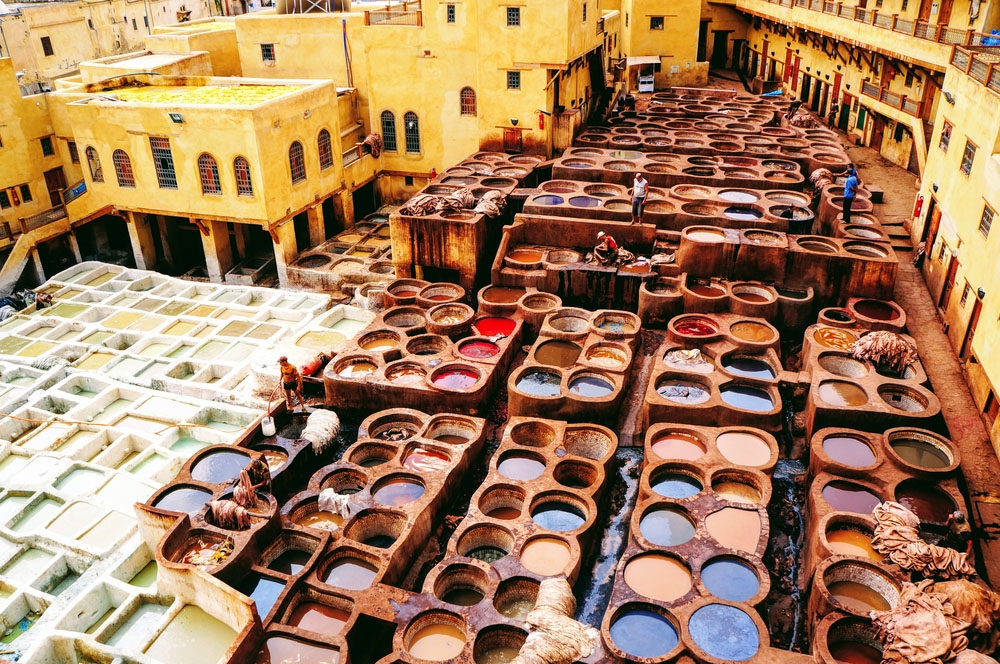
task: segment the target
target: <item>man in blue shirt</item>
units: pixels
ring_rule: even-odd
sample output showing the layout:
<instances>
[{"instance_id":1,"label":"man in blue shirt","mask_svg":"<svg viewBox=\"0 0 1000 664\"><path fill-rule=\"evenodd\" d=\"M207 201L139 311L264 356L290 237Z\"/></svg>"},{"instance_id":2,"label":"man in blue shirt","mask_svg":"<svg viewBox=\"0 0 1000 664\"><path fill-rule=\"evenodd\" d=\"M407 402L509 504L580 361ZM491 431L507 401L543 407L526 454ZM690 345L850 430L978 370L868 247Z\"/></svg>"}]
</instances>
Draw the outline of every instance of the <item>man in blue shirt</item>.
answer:
<instances>
[{"instance_id":1,"label":"man in blue shirt","mask_svg":"<svg viewBox=\"0 0 1000 664\"><path fill-rule=\"evenodd\" d=\"M852 163L849 167L849 174L844 186L843 209L843 219L845 223L850 223L851 210L857 190L860 185L860 180L855 167Z\"/></svg>"}]
</instances>

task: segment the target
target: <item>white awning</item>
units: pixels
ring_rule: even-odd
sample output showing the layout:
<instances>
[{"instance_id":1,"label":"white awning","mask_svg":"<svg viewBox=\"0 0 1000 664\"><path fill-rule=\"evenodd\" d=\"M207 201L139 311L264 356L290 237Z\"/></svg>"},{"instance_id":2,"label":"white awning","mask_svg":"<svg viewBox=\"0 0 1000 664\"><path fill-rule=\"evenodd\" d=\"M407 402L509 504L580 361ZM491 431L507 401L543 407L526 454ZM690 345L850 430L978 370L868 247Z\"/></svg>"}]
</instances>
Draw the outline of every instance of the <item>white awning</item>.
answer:
<instances>
[{"instance_id":1,"label":"white awning","mask_svg":"<svg viewBox=\"0 0 1000 664\"><path fill-rule=\"evenodd\" d=\"M648 64L659 64L661 60L660 56L636 56L627 58L627 66L631 67L634 66Z\"/></svg>"}]
</instances>

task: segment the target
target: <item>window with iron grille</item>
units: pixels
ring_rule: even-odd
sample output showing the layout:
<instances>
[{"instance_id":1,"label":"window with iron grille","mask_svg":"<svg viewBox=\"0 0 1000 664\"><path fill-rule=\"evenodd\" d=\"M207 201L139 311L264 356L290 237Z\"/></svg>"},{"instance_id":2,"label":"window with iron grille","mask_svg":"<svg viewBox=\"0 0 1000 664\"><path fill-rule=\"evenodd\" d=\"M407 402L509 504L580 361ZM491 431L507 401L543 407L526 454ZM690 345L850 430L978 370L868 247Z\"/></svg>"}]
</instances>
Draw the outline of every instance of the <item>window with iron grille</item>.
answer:
<instances>
[{"instance_id":1,"label":"window with iron grille","mask_svg":"<svg viewBox=\"0 0 1000 664\"><path fill-rule=\"evenodd\" d=\"M86 156L91 176L93 182L98 183L104 182L103 172L101 166L99 157L95 148L91 146L88 146L85 151Z\"/></svg>"},{"instance_id":2,"label":"window with iron grille","mask_svg":"<svg viewBox=\"0 0 1000 664\"><path fill-rule=\"evenodd\" d=\"M585 22L587 21L587 4L588 3L584 2L582 8L582 21Z\"/></svg>"},{"instance_id":3,"label":"window with iron grille","mask_svg":"<svg viewBox=\"0 0 1000 664\"><path fill-rule=\"evenodd\" d=\"M263 62L275 62L275 48L273 43L267 43L265 44L260 44L261 54Z\"/></svg>"},{"instance_id":4,"label":"window with iron grille","mask_svg":"<svg viewBox=\"0 0 1000 664\"><path fill-rule=\"evenodd\" d=\"M506 25L510 27L517 27L521 25L521 18L520 7L508 7L506 10Z\"/></svg>"},{"instance_id":5,"label":"window with iron grille","mask_svg":"<svg viewBox=\"0 0 1000 664\"><path fill-rule=\"evenodd\" d=\"M986 238L988 238L994 214L993 210L987 205L984 208L978 230Z\"/></svg>"},{"instance_id":6,"label":"window with iron grille","mask_svg":"<svg viewBox=\"0 0 1000 664\"><path fill-rule=\"evenodd\" d=\"M471 87L463 87L460 92L460 106L461 114L474 116L477 114L476 93Z\"/></svg>"},{"instance_id":7,"label":"window with iron grille","mask_svg":"<svg viewBox=\"0 0 1000 664\"><path fill-rule=\"evenodd\" d=\"M971 287L966 281L962 294L960 301L960 305L964 307L966 304L969 295L971 291Z\"/></svg>"},{"instance_id":8,"label":"window with iron grille","mask_svg":"<svg viewBox=\"0 0 1000 664\"><path fill-rule=\"evenodd\" d=\"M173 158L168 138L151 136L149 140L151 148L154 165L159 187L165 189L177 189L178 185Z\"/></svg>"},{"instance_id":9,"label":"window with iron grille","mask_svg":"<svg viewBox=\"0 0 1000 664\"><path fill-rule=\"evenodd\" d=\"M68 141L67 146L71 161L71 163L78 164L80 163L80 159L77 146L74 141Z\"/></svg>"},{"instance_id":10,"label":"window with iron grille","mask_svg":"<svg viewBox=\"0 0 1000 664\"><path fill-rule=\"evenodd\" d=\"M976 146L967 140L960 168L963 174L970 175L976 152Z\"/></svg>"},{"instance_id":11,"label":"window with iron grille","mask_svg":"<svg viewBox=\"0 0 1000 664\"><path fill-rule=\"evenodd\" d=\"M323 129L319 132L317 140L319 160L321 169L326 169L332 167L334 162L333 157L331 143L331 138L329 130Z\"/></svg>"},{"instance_id":12,"label":"window with iron grille","mask_svg":"<svg viewBox=\"0 0 1000 664\"><path fill-rule=\"evenodd\" d=\"M198 167L201 185L203 194L210 195L221 194L221 185L218 167L216 160L210 154L204 153L198 157Z\"/></svg>"},{"instance_id":13,"label":"window with iron grille","mask_svg":"<svg viewBox=\"0 0 1000 664\"><path fill-rule=\"evenodd\" d=\"M55 153L51 137L42 137L40 141L42 152L44 156L53 156Z\"/></svg>"},{"instance_id":14,"label":"window with iron grille","mask_svg":"<svg viewBox=\"0 0 1000 664\"><path fill-rule=\"evenodd\" d=\"M382 133L383 145L384 150L390 152L397 152L397 142L395 116L391 111L383 111L380 116Z\"/></svg>"},{"instance_id":15,"label":"window with iron grille","mask_svg":"<svg viewBox=\"0 0 1000 664\"><path fill-rule=\"evenodd\" d=\"M938 254L937 261L939 262L943 262L947 247L943 241Z\"/></svg>"},{"instance_id":16,"label":"window with iron grille","mask_svg":"<svg viewBox=\"0 0 1000 664\"><path fill-rule=\"evenodd\" d=\"M507 89L520 89L521 85L521 71L507 71Z\"/></svg>"},{"instance_id":17,"label":"window with iron grille","mask_svg":"<svg viewBox=\"0 0 1000 664\"><path fill-rule=\"evenodd\" d=\"M22 202L29 202L33 200L30 188L28 184L23 184L19 186Z\"/></svg>"},{"instance_id":18,"label":"window with iron grille","mask_svg":"<svg viewBox=\"0 0 1000 664\"><path fill-rule=\"evenodd\" d=\"M135 179L129 156L122 149L118 149L113 152L113 162L119 187L128 188L136 188Z\"/></svg>"},{"instance_id":19,"label":"window with iron grille","mask_svg":"<svg viewBox=\"0 0 1000 664\"><path fill-rule=\"evenodd\" d=\"M40 37L40 39L43 52L44 56L52 56L54 53L50 37L46 36Z\"/></svg>"},{"instance_id":20,"label":"window with iron grille","mask_svg":"<svg viewBox=\"0 0 1000 664\"><path fill-rule=\"evenodd\" d=\"M253 189L249 163L244 157L239 156L234 159L234 171L237 191L238 195L245 196L253 196Z\"/></svg>"},{"instance_id":21,"label":"window with iron grille","mask_svg":"<svg viewBox=\"0 0 1000 664\"><path fill-rule=\"evenodd\" d=\"M650 30L664 30L664 17L655 17L650 17Z\"/></svg>"},{"instance_id":22,"label":"window with iron grille","mask_svg":"<svg viewBox=\"0 0 1000 664\"><path fill-rule=\"evenodd\" d=\"M418 116L412 111L404 114L404 130L406 153L420 153L420 144L419 123Z\"/></svg>"},{"instance_id":23,"label":"window with iron grille","mask_svg":"<svg viewBox=\"0 0 1000 664\"><path fill-rule=\"evenodd\" d=\"M456 6L453 4L447 4L446 9L447 23L456 23Z\"/></svg>"},{"instance_id":24,"label":"window with iron grille","mask_svg":"<svg viewBox=\"0 0 1000 664\"><path fill-rule=\"evenodd\" d=\"M901 12L905 12L907 10L908 4L908 0L903 0L900 10Z\"/></svg>"},{"instance_id":25,"label":"window with iron grille","mask_svg":"<svg viewBox=\"0 0 1000 664\"><path fill-rule=\"evenodd\" d=\"M939 148L946 152L950 142L950 138L953 126L948 121L944 121L943 124L939 144Z\"/></svg>"},{"instance_id":26,"label":"window with iron grille","mask_svg":"<svg viewBox=\"0 0 1000 664\"><path fill-rule=\"evenodd\" d=\"M11 207L10 199L8 194L6 190L0 190L0 209L5 209Z\"/></svg>"},{"instance_id":27,"label":"window with iron grille","mask_svg":"<svg viewBox=\"0 0 1000 664\"><path fill-rule=\"evenodd\" d=\"M305 180L306 176L306 172L303 147L300 142L296 141L291 144L289 151L289 162L292 182L295 183Z\"/></svg>"}]
</instances>

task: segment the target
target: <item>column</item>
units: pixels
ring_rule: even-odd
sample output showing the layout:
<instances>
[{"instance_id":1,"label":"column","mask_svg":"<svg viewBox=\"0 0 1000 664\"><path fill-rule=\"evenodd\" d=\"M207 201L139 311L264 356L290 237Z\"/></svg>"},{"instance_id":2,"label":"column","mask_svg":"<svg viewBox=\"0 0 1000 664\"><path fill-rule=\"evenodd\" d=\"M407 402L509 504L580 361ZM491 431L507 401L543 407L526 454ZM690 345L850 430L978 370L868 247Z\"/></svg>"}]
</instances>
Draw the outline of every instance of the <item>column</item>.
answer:
<instances>
[{"instance_id":1,"label":"column","mask_svg":"<svg viewBox=\"0 0 1000 664\"><path fill-rule=\"evenodd\" d=\"M321 205L317 205L307 209L307 215L310 243L311 247L315 247L324 242L326 238L325 233L324 213Z\"/></svg>"},{"instance_id":2,"label":"column","mask_svg":"<svg viewBox=\"0 0 1000 664\"><path fill-rule=\"evenodd\" d=\"M296 258L298 253L293 219L290 218L280 226L272 227L272 240L274 240L274 252L280 287L288 287L289 283L287 271L287 266Z\"/></svg>"},{"instance_id":3,"label":"column","mask_svg":"<svg viewBox=\"0 0 1000 664\"><path fill-rule=\"evenodd\" d=\"M147 270L155 270L156 260L156 254L151 227L147 215L128 211L126 215L126 223L131 243L136 266L140 269Z\"/></svg>"},{"instance_id":4,"label":"column","mask_svg":"<svg viewBox=\"0 0 1000 664\"><path fill-rule=\"evenodd\" d=\"M69 245L72 252L77 263L83 262L82 254L80 248L79 243L74 230L71 229L67 236Z\"/></svg>"},{"instance_id":5,"label":"column","mask_svg":"<svg viewBox=\"0 0 1000 664\"><path fill-rule=\"evenodd\" d=\"M31 255L37 281L39 285L44 284L46 280L44 269L40 254L36 246L31 251Z\"/></svg>"},{"instance_id":6,"label":"column","mask_svg":"<svg viewBox=\"0 0 1000 664\"><path fill-rule=\"evenodd\" d=\"M155 215L157 225L161 240L161 245L164 256L164 259L167 264L173 264L172 252L167 225L167 221L163 215Z\"/></svg>"},{"instance_id":7,"label":"column","mask_svg":"<svg viewBox=\"0 0 1000 664\"><path fill-rule=\"evenodd\" d=\"M241 260L247 258L246 246L248 234L248 228L246 224L238 223L234 223L233 228L235 236L235 255L238 256Z\"/></svg>"},{"instance_id":8,"label":"column","mask_svg":"<svg viewBox=\"0 0 1000 664\"><path fill-rule=\"evenodd\" d=\"M227 223L219 221L206 221L202 222L209 231L208 235L201 233L207 269L211 282L223 282L226 273L234 266L232 248Z\"/></svg>"}]
</instances>

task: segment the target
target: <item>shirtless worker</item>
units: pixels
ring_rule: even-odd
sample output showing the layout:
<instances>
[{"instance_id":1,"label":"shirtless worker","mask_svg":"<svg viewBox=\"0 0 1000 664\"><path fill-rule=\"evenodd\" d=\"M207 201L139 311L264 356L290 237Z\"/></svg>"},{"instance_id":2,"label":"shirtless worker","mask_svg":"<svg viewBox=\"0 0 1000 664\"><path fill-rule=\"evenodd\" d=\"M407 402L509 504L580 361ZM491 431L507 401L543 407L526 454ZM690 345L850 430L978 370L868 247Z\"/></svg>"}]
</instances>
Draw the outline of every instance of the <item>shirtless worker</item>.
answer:
<instances>
[{"instance_id":1,"label":"shirtless worker","mask_svg":"<svg viewBox=\"0 0 1000 664\"><path fill-rule=\"evenodd\" d=\"M293 397L297 398L298 404L302 406L303 410L306 410L304 399L302 392L302 378L296 366L291 364L286 356L279 357L279 366L282 385L286 407L289 411L295 411L295 403Z\"/></svg>"}]
</instances>

